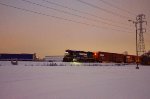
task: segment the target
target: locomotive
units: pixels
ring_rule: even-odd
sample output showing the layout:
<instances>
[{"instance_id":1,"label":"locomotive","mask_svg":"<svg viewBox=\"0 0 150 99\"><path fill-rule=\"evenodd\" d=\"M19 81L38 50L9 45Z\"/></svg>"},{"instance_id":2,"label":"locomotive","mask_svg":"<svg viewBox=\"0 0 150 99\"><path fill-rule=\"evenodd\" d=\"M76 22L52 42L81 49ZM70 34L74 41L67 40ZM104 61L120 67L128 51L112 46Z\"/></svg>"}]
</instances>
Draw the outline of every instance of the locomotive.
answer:
<instances>
[{"instance_id":1,"label":"locomotive","mask_svg":"<svg viewBox=\"0 0 150 99\"><path fill-rule=\"evenodd\" d=\"M63 62L95 62L96 61L93 56L93 52L77 51L71 50L66 50L65 53L65 55L63 59Z\"/></svg>"},{"instance_id":2,"label":"locomotive","mask_svg":"<svg viewBox=\"0 0 150 99\"><path fill-rule=\"evenodd\" d=\"M127 55L115 53L105 52L100 51L98 52L91 52L87 51L89 52L83 51L67 50L66 49L65 54L63 60L63 62L99 62L103 63L101 62L111 63L109 62L116 63L136 63L138 59L135 55Z\"/></svg>"}]
</instances>

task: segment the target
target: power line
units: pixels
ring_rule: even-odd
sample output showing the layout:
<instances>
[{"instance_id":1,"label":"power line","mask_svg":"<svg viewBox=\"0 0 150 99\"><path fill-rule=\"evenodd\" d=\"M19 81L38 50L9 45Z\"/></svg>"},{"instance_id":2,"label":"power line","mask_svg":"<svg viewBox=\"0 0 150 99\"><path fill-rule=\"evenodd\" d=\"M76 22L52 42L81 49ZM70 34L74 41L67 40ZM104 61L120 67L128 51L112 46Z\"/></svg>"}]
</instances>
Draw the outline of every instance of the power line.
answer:
<instances>
[{"instance_id":1,"label":"power line","mask_svg":"<svg viewBox=\"0 0 150 99\"><path fill-rule=\"evenodd\" d=\"M125 9L119 7L111 3L106 1L107 0L99 0L99 1L104 3L115 8L128 13L135 16L137 14L134 14L131 12Z\"/></svg>"},{"instance_id":2,"label":"power line","mask_svg":"<svg viewBox=\"0 0 150 99\"><path fill-rule=\"evenodd\" d=\"M119 26L120 25L116 25L102 21L93 19L83 16L82 16L75 14L62 10L50 7L42 5L38 3L33 2L26 0L21 0L23 1L34 5L42 7L56 11L66 14L70 15L84 19L96 22L99 22L97 23L101 22L101 23L113 26L121 28L129 29L130 28Z\"/></svg>"},{"instance_id":3,"label":"power line","mask_svg":"<svg viewBox=\"0 0 150 99\"><path fill-rule=\"evenodd\" d=\"M55 2L44 0L40 0L46 2L50 4L58 6L64 8L69 9L69 10L77 12L83 14L89 15L96 18L103 20L110 21L114 23L114 22L117 23L121 24L122 25L127 25L127 24L119 22L117 22L113 20L106 18L102 18L104 17L99 16L86 12L79 10L71 8L72 7L65 6L61 4Z\"/></svg>"},{"instance_id":4,"label":"power line","mask_svg":"<svg viewBox=\"0 0 150 99\"><path fill-rule=\"evenodd\" d=\"M76 0L78 1L89 6L94 8L99 9L105 12L116 16L122 18L129 19L131 17L124 16L122 15L111 11L97 6L93 4L80 0Z\"/></svg>"},{"instance_id":5,"label":"power line","mask_svg":"<svg viewBox=\"0 0 150 99\"><path fill-rule=\"evenodd\" d=\"M64 18L62 17L55 16L47 14L46 14L39 12L35 11L22 8L10 5L3 3L0 2L0 6L1 5L12 8L23 11L32 13L41 15L54 18L57 19L71 22L85 25L94 27L99 28L103 28L112 30L117 31L129 33L128 31L125 31L117 29L110 28L104 27L102 27L95 25L83 22L73 20Z\"/></svg>"}]
</instances>

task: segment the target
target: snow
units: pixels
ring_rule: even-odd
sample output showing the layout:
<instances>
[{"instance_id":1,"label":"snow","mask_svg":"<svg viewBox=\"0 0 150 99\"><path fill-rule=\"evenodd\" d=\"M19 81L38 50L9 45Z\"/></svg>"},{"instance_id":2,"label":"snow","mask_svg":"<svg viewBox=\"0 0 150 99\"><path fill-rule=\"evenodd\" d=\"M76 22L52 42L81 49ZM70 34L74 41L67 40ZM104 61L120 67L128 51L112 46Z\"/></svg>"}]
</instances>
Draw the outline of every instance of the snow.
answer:
<instances>
[{"instance_id":1,"label":"snow","mask_svg":"<svg viewBox=\"0 0 150 99\"><path fill-rule=\"evenodd\" d=\"M85 64L69 65L74 63L56 63L58 64L68 65L66 66L52 66L46 65L49 63L41 62L21 62L20 61L18 65L13 65L8 61L6 62L0 62L0 99L149 99L150 97L150 93L149 95L150 89L150 76L149 78L150 72L150 67L148 66L140 66L139 70L135 69L135 65L126 65L120 66L112 64L102 64L99 66L85 66ZM89 65L89 63L86 64Z\"/></svg>"}]
</instances>

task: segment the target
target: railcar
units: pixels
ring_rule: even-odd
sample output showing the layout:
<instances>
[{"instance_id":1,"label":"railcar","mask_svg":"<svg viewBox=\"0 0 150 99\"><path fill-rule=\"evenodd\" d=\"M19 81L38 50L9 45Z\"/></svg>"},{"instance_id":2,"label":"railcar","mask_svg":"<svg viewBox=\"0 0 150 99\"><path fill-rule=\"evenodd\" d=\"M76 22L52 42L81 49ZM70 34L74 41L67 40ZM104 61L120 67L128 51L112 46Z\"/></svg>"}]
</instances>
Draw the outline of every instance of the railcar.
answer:
<instances>
[{"instance_id":1,"label":"railcar","mask_svg":"<svg viewBox=\"0 0 150 99\"><path fill-rule=\"evenodd\" d=\"M150 50L149 52L142 55L140 59L141 59L141 64L144 65L150 65Z\"/></svg>"},{"instance_id":2,"label":"railcar","mask_svg":"<svg viewBox=\"0 0 150 99\"><path fill-rule=\"evenodd\" d=\"M127 63L136 63L137 61L137 57L134 55L124 55L124 62Z\"/></svg>"},{"instance_id":3,"label":"railcar","mask_svg":"<svg viewBox=\"0 0 150 99\"><path fill-rule=\"evenodd\" d=\"M100 62L107 62L105 63L109 62L113 62L120 63L124 62L124 55L122 54L113 53L105 52L97 52L96 56L95 57L96 60Z\"/></svg>"}]
</instances>

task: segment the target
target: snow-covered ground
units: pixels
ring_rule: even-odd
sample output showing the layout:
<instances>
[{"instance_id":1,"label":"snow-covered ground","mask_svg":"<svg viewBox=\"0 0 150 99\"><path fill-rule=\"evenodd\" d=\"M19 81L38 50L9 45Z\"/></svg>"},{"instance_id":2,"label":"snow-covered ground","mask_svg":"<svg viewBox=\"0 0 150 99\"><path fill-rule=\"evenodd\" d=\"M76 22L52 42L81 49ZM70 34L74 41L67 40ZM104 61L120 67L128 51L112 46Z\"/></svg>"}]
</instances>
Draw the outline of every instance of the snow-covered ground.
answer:
<instances>
[{"instance_id":1,"label":"snow-covered ground","mask_svg":"<svg viewBox=\"0 0 150 99\"><path fill-rule=\"evenodd\" d=\"M21 62L20 61L18 65L13 65L12 66L10 62L0 62L0 99L150 99L150 66L140 66L139 70L135 69L135 65L124 65L106 64L102 64L99 66L89 66L85 66L86 64L68 63L58 63L56 64L61 64L62 66L52 66L48 65L51 63L35 62ZM67 66L63 66L64 65L69 65ZM87 65L89 65L89 63L88 62Z\"/></svg>"}]
</instances>

